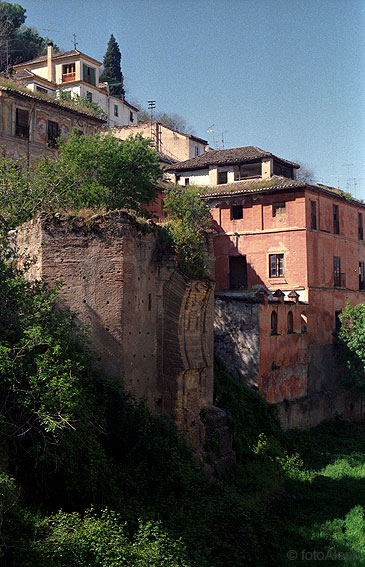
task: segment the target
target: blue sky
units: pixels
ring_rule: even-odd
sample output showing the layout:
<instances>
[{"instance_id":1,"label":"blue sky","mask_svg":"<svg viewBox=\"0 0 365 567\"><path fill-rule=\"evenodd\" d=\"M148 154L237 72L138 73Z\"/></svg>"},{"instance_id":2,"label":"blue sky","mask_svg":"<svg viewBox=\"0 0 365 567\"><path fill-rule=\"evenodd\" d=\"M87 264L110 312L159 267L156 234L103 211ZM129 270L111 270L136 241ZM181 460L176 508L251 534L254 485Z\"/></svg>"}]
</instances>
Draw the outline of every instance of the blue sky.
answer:
<instances>
[{"instance_id":1,"label":"blue sky","mask_svg":"<svg viewBox=\"0 0 365 567\"><path fill-rule=\"evenodd\" d=\"M254 145L287 159L301 162L314 170L316 180L348 191L365 200L365 3L361 0L91 0L17 0L27 11L27 25L36 26L42 35L49 35L63 49L73 49L73 33L77 35L78 49L102 61L110 34L114 34L122 52L122 70L124 74L128 99L143 105L150 99L157 100L157 110L181 114L197 135L206 139L214 147L213 136L207 131L214 123L215 137L220 146L223 133L225 147Z\"/></svg>"}]
</instances>

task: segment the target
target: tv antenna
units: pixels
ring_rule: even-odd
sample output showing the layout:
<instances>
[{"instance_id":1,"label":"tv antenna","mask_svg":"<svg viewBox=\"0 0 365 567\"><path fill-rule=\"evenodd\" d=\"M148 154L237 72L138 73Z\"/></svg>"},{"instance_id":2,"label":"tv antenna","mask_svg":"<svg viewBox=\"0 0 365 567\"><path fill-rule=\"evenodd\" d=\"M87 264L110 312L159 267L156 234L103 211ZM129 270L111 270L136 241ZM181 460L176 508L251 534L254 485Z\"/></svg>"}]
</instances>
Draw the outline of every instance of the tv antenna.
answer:
<instances>
[{"instance_id":1,"label":"tv antenna","mask_svg":"<svg viewBox=\"0 0 365 567\"><path fill-rule=\"evenodd\" d=\"M214 146L217 146L217 144L215 136L216 132L217 133L214 129L213 131L214 124L212 124L207 130L207 132L211 134L213 138L213 142Z\"/></svg>"},{"instance_id":2,"label":"tv antenna","mask_svg":"<svg viewBox=\"0 0 365 567\"><path fill-rule=\"evenodd\" d=\"M152 124L153 116L153 111L156 107L156 101L154 100L149 100L148 103L148 108L150 111L150 120Z\"/></svg>"},{"instance_id":3,"label":"tv antenna","mask_svg":"<svg viewBox=\"0 0 365 567\"><path fill-rule=\"evenodd\" d=\"M52 29L52 25L53 26L56 24L53 22L49 22L47 28L39 28L43 31L46 31L47 35L47 38L50 39L50 34L57 33L59 30Z\"/></svg>"},{"instance_id":4,"label":"tv antenna","mask_svg":"<svg viewBox=\"0 0 365 567\"><path fill-rule=\"evenodd\" d=\"M229 131L223 131L222 134L222 139L221 137L222 145L222 149L224 149L224 134L228 132Z\"/></svg>"},{"instance_id":5,"label":"tv antenna","mask_svg":"<svg viewBox=\"0 0 365 567\"><path fill-rule=\"evenodd\" d=\"M76 51L78 43L77 41L76 43L76 35L74 32L73 37L74 48Z\"/></svg>"}]
</instances>

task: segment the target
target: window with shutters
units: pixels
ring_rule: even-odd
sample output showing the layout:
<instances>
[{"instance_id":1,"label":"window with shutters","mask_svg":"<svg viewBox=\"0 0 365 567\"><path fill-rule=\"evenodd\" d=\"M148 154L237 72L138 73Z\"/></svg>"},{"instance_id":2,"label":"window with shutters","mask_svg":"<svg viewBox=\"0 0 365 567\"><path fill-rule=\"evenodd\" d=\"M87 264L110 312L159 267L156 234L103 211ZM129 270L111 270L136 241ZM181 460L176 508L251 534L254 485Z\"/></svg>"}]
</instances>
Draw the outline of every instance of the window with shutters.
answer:
<instances>
[{"instance_id":1,"label":"window with shutters","mask_svg":"<svg viewBox=\"0 0 365 567\"><path fill-rule=\"evenodd\" d=\"M118 117L118 105L116 104L114 104L114 116L117 117Z\"/></svg>"},{"instance_id":2,"label":"window with shutters","mask_svg":"<svg viewBox=\"0 0 365 567\"><path fill-rule=\"evenodd\" d=\"M83 65L83 81L90 84L94 86L96 86L96 77L95 68L90 67L84 64Z\"/></svg>"},{"instance_id":3,"label":"window with shutters","mask_svg":"<svg viewBox=\"0 0 365 567\"><path fill-rule=\"evenodd\" d=\"M365 290L365 262L359 262L359 290Z\"/></svg>"},{"instance_id":4,"label":"window with shutters","mask_svg":"<svg viewBox=\"0 0 365 567\"><path fill-rule=\"evenodd\" d=\"M272 278L279 277L283 277L284 275L284 254L270 254L269 257L269 276Z\"/></svg>"},{"instance_id":5,"label":"window with shutters","mask_svg":"<svg viewBox=\"0 0 365 567\"><path fill-rule=\"evenodd\" d=\"M59 137L59 130L58 125L57 123L50 120L48 120L48 146L52 148L55 148L57 144L57 141Z\"/></svg>"},{"instance_id":6,"label":"window with shutters","mask_svg":"<svg viewBox=\"0 0 365 567\"><path fill-rule=\"evenodd\" d=\"M28 139L29 137L29 112L26 110L18 109L17 107L16 112L16 119L15 136L22 138Z\"/></svg>"}]
</instances>

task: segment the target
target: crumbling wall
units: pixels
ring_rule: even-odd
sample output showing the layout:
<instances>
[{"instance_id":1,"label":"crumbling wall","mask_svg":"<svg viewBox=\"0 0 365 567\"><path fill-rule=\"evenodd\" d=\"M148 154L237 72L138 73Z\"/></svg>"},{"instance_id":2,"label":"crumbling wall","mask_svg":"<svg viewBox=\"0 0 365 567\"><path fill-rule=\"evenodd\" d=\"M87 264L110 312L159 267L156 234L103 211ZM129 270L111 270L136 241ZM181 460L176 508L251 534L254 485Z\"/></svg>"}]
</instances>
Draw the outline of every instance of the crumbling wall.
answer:
<instances>
[{"instance_id":1,"label":"crumbling wall","mask_svg":"<svg viewBox=\"0 0 365 567\"><path fill-rule=\"evenodd\" d=\"M256 302L243 297L232 297L222 294L215 297L214 344L215 355L221 360L228 371L239 381L250 387L259 388L259 350L260 346L259 335L259 311L260 305Z\"/></svg>"},{"instance_id":2,"label":"crumbling wall","mask_svg":"<svg viewBox=\"0 0 365 567\"><path fill-rule=\"evenodd\" d=\"M65 282L62 292L67 304L78 313L79 320L88 326L91 340L99 355L99 363L111 377L123 382L139 398L146 398L149 405L154 411L172 416L198 452L203 449L205 430L200 418L200 410L212 407L213 397L213 294L214 284L210 281L191 281L178 271L175 259L162 254L158 232L154 225L143 229L126 213L120 211L92 217L87 223L82 217L67 218L64 214L43 214L18 229L17 238L18 251L23 258L26 254L37 257L28 277L47 276L51 284L60 279Z\"/></svg>"}]
</instances>

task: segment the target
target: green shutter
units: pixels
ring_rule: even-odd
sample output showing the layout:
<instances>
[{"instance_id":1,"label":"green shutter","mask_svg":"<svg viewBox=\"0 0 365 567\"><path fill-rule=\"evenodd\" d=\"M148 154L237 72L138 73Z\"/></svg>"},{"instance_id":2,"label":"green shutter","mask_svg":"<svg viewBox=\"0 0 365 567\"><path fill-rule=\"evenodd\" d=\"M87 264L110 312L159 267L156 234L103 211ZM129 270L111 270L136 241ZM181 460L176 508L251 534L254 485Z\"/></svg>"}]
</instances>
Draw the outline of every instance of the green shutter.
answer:
<instances>
[{"instance_id":1,"label":"green shutter","mask_svg":"<svg viewBox=\"0 0 365 567\"><path fill-rule=\"evenodd\" d=\"M96 86L95 71L95 69L94 68L90 68L90 84L94 85L95 86Z\"/></svg>"}]
</instances>

